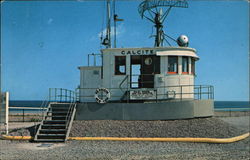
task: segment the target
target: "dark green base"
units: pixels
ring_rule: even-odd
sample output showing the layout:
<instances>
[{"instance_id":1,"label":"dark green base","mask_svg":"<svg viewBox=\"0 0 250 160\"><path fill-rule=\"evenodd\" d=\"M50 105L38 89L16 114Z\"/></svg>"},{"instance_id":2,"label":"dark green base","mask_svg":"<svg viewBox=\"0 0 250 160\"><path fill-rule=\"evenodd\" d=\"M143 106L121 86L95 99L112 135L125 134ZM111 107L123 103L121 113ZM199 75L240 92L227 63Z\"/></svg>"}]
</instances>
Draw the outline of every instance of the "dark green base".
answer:
<instances>
[{"instance_id":1,"label":"dark green base","mask_svg":"<svg viewBox=\"0 0 250 160\"><path fill-rule=\"evenodd\" d=\"M77 106L76 115L75 119L78 120L165 120L184 119L213 116L214 112L214 100L188 100L186 101L171 101L167 102L139 103L112 103L100 104L91 102L83 103L79 103Z\"/></svg>"}]
</instances>

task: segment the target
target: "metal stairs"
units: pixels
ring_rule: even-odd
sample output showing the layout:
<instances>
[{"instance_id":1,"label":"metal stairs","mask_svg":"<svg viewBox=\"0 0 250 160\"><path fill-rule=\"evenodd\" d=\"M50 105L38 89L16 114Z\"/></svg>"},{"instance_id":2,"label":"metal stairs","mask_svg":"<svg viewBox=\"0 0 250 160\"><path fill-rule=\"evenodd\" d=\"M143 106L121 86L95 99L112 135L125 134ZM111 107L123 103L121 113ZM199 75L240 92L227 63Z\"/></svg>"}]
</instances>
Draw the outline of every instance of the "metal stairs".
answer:
<instances>
[{"instance_id":1,"label":"metal stairs","mask_svg":"<svg viewBox=\"0 0 250 160\"><path fill-rule=\"evenodd\" d=\"M75 115L76 109L76 103L50 103L48 108L38 129L34 138L35 143L36 142L65 142L67 139L69 135L73 120Z\"/></svg>"}]
</instances>

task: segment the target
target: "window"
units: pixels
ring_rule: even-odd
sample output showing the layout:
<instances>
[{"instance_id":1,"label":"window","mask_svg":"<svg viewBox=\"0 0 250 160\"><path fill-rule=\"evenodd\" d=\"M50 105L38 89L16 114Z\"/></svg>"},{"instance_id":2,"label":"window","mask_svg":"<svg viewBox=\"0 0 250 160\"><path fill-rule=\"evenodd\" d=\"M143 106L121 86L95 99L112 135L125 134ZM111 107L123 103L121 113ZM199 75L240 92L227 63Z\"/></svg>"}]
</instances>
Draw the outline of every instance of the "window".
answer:
<instances>
[{"instance_id":1,"label":"window","mask_svg":"<svg viewBox=\"0 0 250 160\"><path fill-rule=\"evenodd\" d=\"M125 75L126 73L126 56L115 56L115 75Z\"/></svg>"},{"instance_id":2,"label":"window","mask_svg":"<svg viewBox=\"0 0 250 160\"><path fill-rule=\"evenodd\" d=\"M182 57L182 74L188 74L189 70L188 63L188 57Z\"/></svg>"},{"instance_id":3,"label":"window","mask_svg":"<svg viewBox=\"0 0 250 160\"><path fill-rule=\"evenodd\" d=\"M193 57L191 60L191 73L195 75L195 59Z\"/></svg>"},{"instance_id":4,"label":"window","mask_svg":"<svg viewBox=\"0 0 250 160\"><path fill-rule=\"evenodd\" d=\"M177 74L178 72L178 57L176 56L169 56L168 59L168 74Z\"/></svg>"}]
</instances>

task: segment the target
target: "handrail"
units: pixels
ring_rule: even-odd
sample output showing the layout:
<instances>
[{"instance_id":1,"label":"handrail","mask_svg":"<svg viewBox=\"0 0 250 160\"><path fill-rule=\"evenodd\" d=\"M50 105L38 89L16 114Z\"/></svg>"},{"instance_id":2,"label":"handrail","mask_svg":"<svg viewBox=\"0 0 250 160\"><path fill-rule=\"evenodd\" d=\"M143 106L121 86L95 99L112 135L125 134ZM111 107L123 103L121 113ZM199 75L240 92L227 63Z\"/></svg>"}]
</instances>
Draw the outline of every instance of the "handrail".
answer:
<instances>
[{"instance_id":1,"label":"handrail","mask_svg":"<svg viewBox=\"0 0 250 160\"><path fill-rule=\"evenodd\" d=\"M65 118L66 122L66 129L68 128L69 120L68 122L69 119L72 115L72 111L76 105L76 103L71 103L67 113L66 120Z\"/></svg>"},{"instance_id":2,"label":"handrail","mask_svg":"<svg viewBox=\"0 0 250 160\"><path fill-rule=\"evenodd\" d=\"M52 102L75 102L76 100L76 92L71 90L60 88L49 88L49 101Z\"/></svg>"},{"instance_id":3,"label":"handrail","mask_svg":"<svg viewBox=\"0 0 250 160\"><path fill-rule=\"evenodd\" d=\"M38 133L42 126L42 124L46 119L46 115L44 114L43 113L43 117L41 122L40 123L39 127L37 129L37 133L35 134L35 138L33 139L37 139ZM46 108L46 113L50 110L51 106L51 105L49 102L47 109Z\"/></svg>"},{"instance_id":4,"label":"handrail","mask_svg":"<svg viewBox=\"0 0 250 160\"><path fill-rule=\"evenodd\" d=\"M131 88L132 91L133 90L138 91L143 90L141 91L150 90L157 90L156 94L157 94L155 99L156 101L161 100L167 100L169 99L167 95L168 95L167 90L172 91L172 89L175 93L176 97L174 97L174 99L178 100L195 99L214 99L213 86L209 85L176 85L174 86L159 86L152 88ZM117 93L117 90L120 90L124 92L124 90L125 90L129 91L131 89L126 86L121 86L121 84L120 83L119 88L112 87L114 88L107 88L111 93L113 92ZM85 98L89 98L94 97L94 92L85 92L85 94L83 95L79 95L79 99ZM79 92L80 90L91 91L96 89L98 88L78 88ZM124 95L116 94L112 94L112 96L114 99L118 99L122 97ZM185 89L189 87L193 89L191 90L187 90ZM123 79L123 84L125 81L127 76ZM161 90L165 90L163 92L159 91ZM173 99L173 98L169 98L172 99Z\"/></svg>"},{"instance_id":5,"label":"handrail","mask_svg":"<svg viewBox=\"0 0 250 160\"><path fill-rule=\"evenodd\" d=\"M94 59L93 66L95 66L97 65L97 59L96 59L98 56L102 58L102 54L98 54L92 53L93 54L88 54L88 66L90 66L90 56L93 56L94 57L93 61Z\"/></svg>"},{"instance_id":6,"label":"handrail","mask_svg":"<svg viewBox=\"0 0 250 160\"><path fill-rule=\"evenodd\" d=\"M125 76L125 77L119 85L120 90L124 93L125 93L122 88L122 84L128 79L128 75Z\"/></svg>"},{"instance_id":7,"label":"handrail","mask_svg":"<svg viewBox=\"0 0 250 160\"><path fill-rule=\"evenodd\" d=\"M69 119L72 115L72 111L73 111L76 105L76 99L77 101L76 95L77 95L75 91L70 90L61 88L50 88L49 91L49 97L50 101L59 102L66 102L71 103L68 105L70 105L68 110L67 113L65 121L66 119L66 128L68 127L69 123Z\"/></svg>"}]
</instances>

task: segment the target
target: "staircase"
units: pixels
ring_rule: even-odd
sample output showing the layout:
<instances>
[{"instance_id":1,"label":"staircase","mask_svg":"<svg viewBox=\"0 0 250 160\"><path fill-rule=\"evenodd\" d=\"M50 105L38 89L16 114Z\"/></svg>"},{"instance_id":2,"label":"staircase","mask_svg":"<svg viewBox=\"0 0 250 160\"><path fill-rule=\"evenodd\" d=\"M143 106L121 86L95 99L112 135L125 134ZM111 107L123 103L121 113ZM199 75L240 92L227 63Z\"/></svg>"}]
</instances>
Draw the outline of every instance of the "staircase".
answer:
<instances>
[{"instance_id":1,"label":"staircase","mask_svg":"<svg viewBox=\"0 0 250 160\"><path fill-rule=\"evenodd\" d=\"M48 108L40 125L36 133L34 140L36 142L65 142L67 139L69 135L73 120L75 115L76 107L76 103L50 103Z\"/></svg>"}]
</instances>

